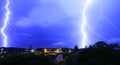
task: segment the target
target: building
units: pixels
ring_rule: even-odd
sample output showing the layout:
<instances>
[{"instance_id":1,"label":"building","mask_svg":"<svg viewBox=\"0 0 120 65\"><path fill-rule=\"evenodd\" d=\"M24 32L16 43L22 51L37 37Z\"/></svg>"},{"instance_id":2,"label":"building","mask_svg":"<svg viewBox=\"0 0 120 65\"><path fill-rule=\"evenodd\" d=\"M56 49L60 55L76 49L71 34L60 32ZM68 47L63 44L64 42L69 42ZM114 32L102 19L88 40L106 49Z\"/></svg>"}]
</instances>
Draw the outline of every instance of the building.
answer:
<instances>
[{"instance_id":1,"label":"building","mask_svg":"<svg viewBox=\"0 0 120 65\"><path fill-rule=\"evenodd\" d=\"M8 56L12 56L24 54L29 54L29 50L24 48L18 48L8 47L10 48L1 47L0 50L0 58L7 57Z\"/></svg>"},{"instance_id":2,"label":"building","mask_svg":"<svg viewBox=\"0 0 120 65\"><path fill-rule=\"evenodd\" d=\"M71 53L72 51L72 49L66 48L37 48L35 52L35 54L43 54L52 55L56 55L61 53L65 54L66 53Z\"/></svg>"}]
</instances>

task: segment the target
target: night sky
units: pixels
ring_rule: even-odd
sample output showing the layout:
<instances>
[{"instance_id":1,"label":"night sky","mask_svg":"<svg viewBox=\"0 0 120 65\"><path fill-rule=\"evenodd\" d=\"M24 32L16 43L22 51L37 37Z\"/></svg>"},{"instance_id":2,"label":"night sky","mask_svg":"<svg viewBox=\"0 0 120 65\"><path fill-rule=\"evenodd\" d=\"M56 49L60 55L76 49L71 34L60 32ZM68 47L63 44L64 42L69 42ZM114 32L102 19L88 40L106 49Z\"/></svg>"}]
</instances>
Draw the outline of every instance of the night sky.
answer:
<instances>
[{"instance_id":1,"label":"night sky","mask_svg":"<svg viewBox=\"0 0 120 65\"><path fill-rule=\"evenodd\" d=\"M8 37L8 47L29 47L30 43L34 48L41 47L73 47L76 45L81 45L80 42L82 39L81 28L80 28L82 20L82 12L86 0L10 0L10 6L9 4L10 12L11 12L9 21L8 25L6 29L6 33ZM91 4L89 6L86 13L88 25L90 26L86 26L85 30L87 34L88 40L88 45L93 44L98 41L105 41L111 43L120 43L120 0L93 0ZM0 28L2 27L4 20L6 11L5 8L6 0L0 0ZM3 38L1 34L0 35L0 46L3 46Z\"/></svg>"}]
</instances>

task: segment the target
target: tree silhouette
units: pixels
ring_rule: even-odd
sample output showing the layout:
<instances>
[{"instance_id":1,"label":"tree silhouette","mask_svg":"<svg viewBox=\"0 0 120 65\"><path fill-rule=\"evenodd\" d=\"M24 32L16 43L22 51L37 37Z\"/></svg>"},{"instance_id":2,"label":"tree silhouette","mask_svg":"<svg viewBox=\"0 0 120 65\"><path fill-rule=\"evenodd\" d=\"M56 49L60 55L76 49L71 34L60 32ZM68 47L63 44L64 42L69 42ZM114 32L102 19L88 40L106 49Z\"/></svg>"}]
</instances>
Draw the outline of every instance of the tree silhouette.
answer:
<instances>
[{"instance_id":1,"label":"tree silhouette","mask_svg":"<svg viewBox=\"0 0 120 65\"><path fill-rule=\"evenodd\" d=\"M120 47L119 46L118 44L108 44L102 41L96 43L95 44L90 46L87 48L81 49L80 53L79 51L76 58L76 63L72 62L74 61L74 57L76 57L71 54L72 55L67 58L69 59L65 61L69 61L68 60L70 61L65 63L68 65L75 65L73 64L80 65L120 65L120 61L119 63L120 57L120 49L115 49Z\"/></svg>"},{"instance_id":2,"label":"tree silhouette","mask_svg":"<svg viewBox=\"0 0 120 65\"><path fill-rule=\"evenodd\" d=\"M74 51L74 52L78 52L79 50L78 46L76 45L75 44Z\"/></svg>"}]
</instances>

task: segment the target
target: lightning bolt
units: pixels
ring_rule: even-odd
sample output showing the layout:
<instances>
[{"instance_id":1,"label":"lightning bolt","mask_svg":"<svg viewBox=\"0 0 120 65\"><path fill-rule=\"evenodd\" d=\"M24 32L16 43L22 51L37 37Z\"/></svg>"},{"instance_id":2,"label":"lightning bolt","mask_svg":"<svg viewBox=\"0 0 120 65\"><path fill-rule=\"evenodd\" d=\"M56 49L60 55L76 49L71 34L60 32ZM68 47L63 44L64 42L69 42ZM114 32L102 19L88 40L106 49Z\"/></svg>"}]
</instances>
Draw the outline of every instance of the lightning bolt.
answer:
<instances>
[{"instance_id":1,"label":"lightning bolt","mask_svg":"<svg viewBox=\"0 0 120 65\"><path fill-rule=\"evenodd\" d=\"M86 12L91 2L95 0L86 0L85 3L82 13L82 22L81 29L80 29L82 33L83 37L82 35L83 39L82 37L82 42L81 42L77 45L82 47L79 48L85 48L83 47L87 46L91 43L93 42L89 39L88 40L88 36L86 30L88 31L88 28L90 32L91 32L98 37L103 41L107 39L106 38L102 36L102 35L95 31L94 27L91 26L87 21L87 19ZM80 32L78 30L74 35L73 34L71 38L70 36L70 39L66 42L70 43L75 41L74 40L75 36L79 36L80 34ZM86 28L87 26L87 30ZM89 43L89 44L88 44L88 43Z\"/></svg>"},{"instance_id":2,"label":"lightning bolt","mask_svg":"<svg viewBox=\"0 0 120 65\"><path fill-rule=\"evenodd\" d=\"M81 44L81 48L83 48L87 45L89 45L86 43L90 42L88 40L88 36L86 30L87 30L86 27L88 26L90 29L92 33L93 33L102 39L105 40L105 38L103 36L96 32L92 26L88 24L86 14L86 10L87 12L88 7L93 0L86 0L86 1L82 14L82 18L83 18L81 27L81 31L83 36ZM100 4L99 6L97 2L96 2L99 7L100 13L100 15L99 16L105 20L107 21L105 22L107 22L118 32L120 32L119 28L118 28L113 24L111 20L103 16L103 12L101 6L100 8ZM95 0L95 1L96 1L97 0Z\"/></svg>"},{"instance_id":3,"label":"lightning bolt","mask_svg":"<svg viewBox=\"0 0 120 65\"><path fill-rule=\"evenodd\" d=\"M82 14L82 18L84 19L82 19L81 32L83 36L81 43L81 48L84 48L85 47L87 42L88 42L87 39L87 34L85 30L85 27L87 23L86 10L87 12L88 7L92 1L93 0L86 0L86 1Z\"/></svg>"},{"instance_id":4,"label":"lightning bolt","mask_svg":"<svg viewBox=\"0 0 120 65\"><path fill-rule=\"evenodd\" d=\"M1 29L1 33L4 38L3 41L3 46L6 47L7 47L8 44L7 39L8 38L5 32L5 28L6 29L9 18L10 13L9 8L9 0L6 0L7 2L5 7L6 11L5 17L4 21L3 26Z\"/></svg>"}]
</instances>

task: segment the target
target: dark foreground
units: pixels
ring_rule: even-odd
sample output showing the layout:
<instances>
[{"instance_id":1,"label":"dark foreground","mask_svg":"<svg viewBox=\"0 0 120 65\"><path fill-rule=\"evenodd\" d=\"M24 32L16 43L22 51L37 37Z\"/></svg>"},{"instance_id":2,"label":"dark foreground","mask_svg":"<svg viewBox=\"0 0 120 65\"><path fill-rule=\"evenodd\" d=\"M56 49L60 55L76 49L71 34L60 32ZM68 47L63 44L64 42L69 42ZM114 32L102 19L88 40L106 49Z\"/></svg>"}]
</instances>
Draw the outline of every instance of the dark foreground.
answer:
<instances>
[{"instance_id":1,"label":"dark foreground","mask_svg":"<svg viewBox=\"0 0 120 65\"><path fill-rule=\"evenodd\" d=\"M76 47L75 46L74 51L71 52L73 53L67 54L63 54L63 57L59 59L56 60L57 54L56 56L54 55L46 55L42 54L40 55L30 54L24 55L10 56L6 58L0 60L0 65L120 65L120 46L117 44L107 44L103 42L99 42L93 45L94 46L90 46L88 47L83 49L79 49Z\"/></svg>"}]
</instances>

